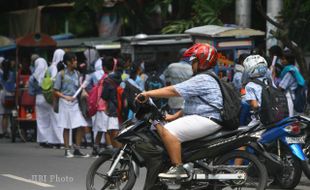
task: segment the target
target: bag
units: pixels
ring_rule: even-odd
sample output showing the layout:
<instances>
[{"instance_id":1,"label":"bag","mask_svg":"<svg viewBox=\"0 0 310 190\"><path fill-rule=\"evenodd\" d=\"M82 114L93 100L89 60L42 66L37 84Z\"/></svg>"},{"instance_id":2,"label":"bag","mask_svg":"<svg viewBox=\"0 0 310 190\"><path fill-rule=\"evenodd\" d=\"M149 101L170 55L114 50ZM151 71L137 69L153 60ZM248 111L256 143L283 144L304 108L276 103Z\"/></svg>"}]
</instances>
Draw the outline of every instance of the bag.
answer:
<instances>
[{"instance_id":1,"label":"bag","mask_svg":"<svg viewBox=\"0 0 310 190\"><path fill-rule=\"evenodd\" d=\"M88 112L88 116L90 117L94 116L97 112L98 111L104 111L107 109L107 105L106 101L101 98L101 96L103 88L104 80L107 76L105 73L102 78L98 81L98 84L94 85L94 86L90 91L88 95L87 102Z\"/></svg>"},{"instance_id":2,"label":"bag","mask_svg":"<svg viewBox=\"0 0 310 190\"><path fill-rule=\"evenodd\" d=\"M128 106L127 99L124 92L124 88L120 87L122 86L116 84L112 79L108 78L109 83L113 85L116 89L117 101L117 112L119 123L123 123L122 122L127 120L128 114Z\"/></svg>"},{"instance_id":3,"label":"bag","mask_svg":"<svg viewBox=\"0 0 310 190\"><path fill-rule=\"evenodd\" d=\"M225 129L230 130L234 130L238 128L240 124L239 121L239 116L241 108L241 101L240 92L236 91L232 83L227 82L219 79L218 76L213 73L209 72L207 72L207 74L213 77L218 83L220 87L222 93L223 101L223 108L224 109L220 110L221 116L222 121L221 124ZM220 109L208 103L207 104L217 109Z\"/></svg>"},{"instance_id":4,"label":"bag","mask_svg":"<svg viewBox=\"0 0 310 190\"><path fill-rule=\"evenodd\" d=\"M128 108L132 110L134 112L138 111L136 110L138 109L136 104L135 103L135 98L140 92L141 94L141 90L137 88L137 87L133 85L128 81L125 82L126 85L124 89L124 93L127 100Z\"/></svg>"},{"instance_id":5,"label":"bag","mask_svg":"<svg viewBox=\"0 0 310 190\"><path fill-rule=\"evenodd\" d=\"M47 70L41 84L42 93L47 103L51 104L52 106L53 102L53 89L54 83L51 77L51 75L49 71Z\"/></svg>"},{"instance_id":6,"label":"bag","mask_svg":"<svg viewBox=\"0 0 310 190\"><path fill-rule=\"evenodd\" d=\"M301 113L305 112L307 105L307 94L308 90L307 85L305 82L304 86L298 85L298 87L296 88L294 92L295 96L295 99L293 100L294 106L294 110L299 113Z\"/></svg>"},{"instance_id":7,"label":"bag","mask_svg":"<svg viewBox=\"0 0 310 190\"><path fill-rule=\"evenodd\" d=\"M54 96L52 107L53 105L53 109L56 114L57 113L59 112L59 97ZM60 71L61 75L61 83L64 78L65 73L64 70L62 70Z\"/></svg>"},{"instance_id":8,"label":"bag","mask_svg":"<svg viewBox=\"0 0 310 190\"><path fill-rule=\"evenodd\" d=\"M287 99L285 93L281 91L281 90L274 87L273 86L271 81L267 79L263 81L257 80L259 79L255 79L251 81L255 83L262 87L262 93L261 100L262 98L261 107L259 113L261 122L265 125L267 125L275 123L289 116L288 106Z\"/></svg>"},{"instance_id":9,"label":"bag","mask_svg":"<svg viewBox=\"0 0 310 190\"><path fill-rule=\"evenodd\" d=\"M164 83L156 73L154 73L150 76L149 76L145 82L145 91L147 91L157 89L163 88L165 86ZM161 108L164 104L164 99L157 98L153 98L153 100L157 107Z\"/></svg>"},{"instance_id":10,"label":"bag","mask_svg":"<svg viewBox=\"0 0 310 190\"><path fill-rule=\"evenodd\" d=\"M13 108L15 105L15 93L13 92L9 92L5 90L3 92L3 99L2 103L5 108Z\"/></svg>"}]
</instances>

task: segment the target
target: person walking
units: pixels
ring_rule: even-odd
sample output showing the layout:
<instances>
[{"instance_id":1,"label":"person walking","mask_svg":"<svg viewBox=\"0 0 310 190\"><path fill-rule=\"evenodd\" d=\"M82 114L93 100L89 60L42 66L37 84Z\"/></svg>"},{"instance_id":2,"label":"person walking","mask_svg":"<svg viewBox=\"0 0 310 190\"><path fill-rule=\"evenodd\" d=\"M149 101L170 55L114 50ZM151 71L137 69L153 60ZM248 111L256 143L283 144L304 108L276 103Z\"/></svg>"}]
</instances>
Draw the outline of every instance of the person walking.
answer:
<instances>
[{"instance_id":1,"label":"person walking","mask_svg":"<svg viewBox=\"0 0 310 190\"><path fill-rule=\"evenodd\" d=\"M179 52L179 62L173 63L171 63L163 73L164 77L165 77L166 83L167 86L171 85L175 85L184 81L188 80L193 74L193 73L191 65L181 59L183 55L186 50L186 48L182 48ZM168 99L168 104L170 113L173 114L177 112L182 109L184 103L184 99L181 97L172 97Z\"/></svg>"},{"instance_id":2,"label":"person walking","mask_svg":"<svg viewBox=\"0 0 310 190\"><path fill-rule=\"evenodd\" d=\"M35 96L36 101L35 106L36 111L37 133L37 143L45 143L49 146L63 143L62 139L60 135L61 130L58 130L56 117L53 110L52 106L46 101L42 93L41 85L44 78L46 72L49 72L47 62L42 58L40 57L35 60L34 65L34 72L31 76L29 80L28 91L31 96Z\"/></svg>"},{"instance_id":3,"label":"person walking","mask_svg":"<svg viewBox=\"0 0 310 190\"><path fill-rule=\"evenodd\" d=\"M58 125L65 130L63 134L65 149L65 157L70 158L75 156L82 157L89 157L89 154L83 154L80 150L80 145L82 140L83 134L83 127L88 125L84 118L80 110L78 100L72 96L76 93L80 86L79 79L79 74L76 70L77 66L77 58L75 54L71 52L67 52L64 56L64 61L66 68L62 71L57 74L56 79L54 86L55 94L59 99L59 120ZM69 145L69 140L70 130L74 129L76 130L76 144L74 147L74 151L72 155Z\"/></svg>"}]
</instances>

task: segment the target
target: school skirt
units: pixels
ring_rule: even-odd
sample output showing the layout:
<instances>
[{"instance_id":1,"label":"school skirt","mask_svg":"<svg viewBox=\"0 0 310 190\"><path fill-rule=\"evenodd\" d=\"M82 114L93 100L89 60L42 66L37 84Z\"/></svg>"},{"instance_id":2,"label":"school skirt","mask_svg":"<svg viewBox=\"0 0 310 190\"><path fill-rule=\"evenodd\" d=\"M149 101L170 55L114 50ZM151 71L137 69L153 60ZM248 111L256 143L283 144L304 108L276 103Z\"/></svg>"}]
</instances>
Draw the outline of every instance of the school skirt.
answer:
<instances>
[{"instance_id":1,"label":"school skirt","mask_svg":"<svg viewBox=\"0 0 310 190\"><path fill-rule=\"evenodd\" d=\"M58 117L59 119L58 126L65 129L74 129L80 127L84 127L88 125L80 110L77 99L76 101L70 102L62 98L60 98L59 101L59 112Z\"/></svg>"},{"instance_id":2,"label":"school skirt","mask_svg":"<svg viewBox=\"0 0 310 190\"><path fill-rule=\"evenodd\" d=\"M93 124L93 131L96 132L106 132L108 128L108 117L105 113L104 111L97 111L97 112L94 117Z\"/></svg>"}]
</instances>

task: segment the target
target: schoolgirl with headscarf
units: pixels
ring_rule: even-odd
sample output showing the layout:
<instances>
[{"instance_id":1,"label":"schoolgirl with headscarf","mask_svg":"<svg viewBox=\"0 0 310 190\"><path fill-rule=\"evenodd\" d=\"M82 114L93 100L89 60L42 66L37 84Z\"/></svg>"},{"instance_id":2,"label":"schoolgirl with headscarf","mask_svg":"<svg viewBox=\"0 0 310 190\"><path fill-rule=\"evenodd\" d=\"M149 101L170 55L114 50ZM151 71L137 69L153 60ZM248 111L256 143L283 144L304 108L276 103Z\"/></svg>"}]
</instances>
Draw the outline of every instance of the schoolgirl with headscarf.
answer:
<instances>
[{"instance_id":1,"label":"schoolgirl with headscarf","mask_svg":"<svg viewBox=\"0 0 310 190\"><path fill-rule=\"evenodd\" d=\"M63 142L62 136L63 130L57 126L57 121L56 116L51 105L47 103L42 93L41 85L44 78L47 71L48 73L48 66L46 61L42 58L37 58L34 63L34 71L29 80L29 86L28 90L29 94L36 97L35 107L36 111L37 127L37 142L39 143L58 144L62 144Z\"/></svg>"}]
</instances>

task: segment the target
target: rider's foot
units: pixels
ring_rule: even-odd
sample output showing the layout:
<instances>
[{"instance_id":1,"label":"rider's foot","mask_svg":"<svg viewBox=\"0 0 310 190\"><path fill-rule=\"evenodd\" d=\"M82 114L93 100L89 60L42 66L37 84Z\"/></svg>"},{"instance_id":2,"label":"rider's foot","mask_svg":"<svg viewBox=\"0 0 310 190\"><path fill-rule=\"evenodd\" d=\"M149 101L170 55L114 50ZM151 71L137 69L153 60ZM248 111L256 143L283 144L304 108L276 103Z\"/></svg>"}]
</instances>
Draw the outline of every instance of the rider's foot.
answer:
<instances>
[{"instance_id":1,"label":"rider's foot","mask_svg":"<svg viewBox=\"0 0 310 190\"><path fill-rule=\"evenodd\" d=\"M187 178L188 176L187 172L186 171L183 167L183 165L177 165L179 166L174 166L169 169L166 173L161 173L157 176L160 178Z\"/></svg>"}]
</instances>

